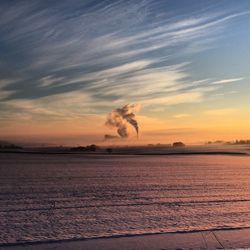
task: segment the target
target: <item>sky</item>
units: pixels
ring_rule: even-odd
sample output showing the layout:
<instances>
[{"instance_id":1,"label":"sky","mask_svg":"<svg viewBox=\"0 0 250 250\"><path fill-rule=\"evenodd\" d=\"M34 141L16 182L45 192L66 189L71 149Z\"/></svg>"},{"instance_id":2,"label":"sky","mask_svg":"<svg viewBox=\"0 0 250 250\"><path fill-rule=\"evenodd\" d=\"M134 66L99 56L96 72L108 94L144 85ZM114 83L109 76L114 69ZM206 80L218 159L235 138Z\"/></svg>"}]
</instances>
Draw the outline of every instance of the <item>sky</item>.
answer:
<instances>
[{"instance_id":1,"label":"sky","mask_svg":"<svg viewBox=\"0 0 250 250\"><path fill-rule=\"evenodd\" d=\"M0 138L17 138L65 144L103 143L104 134L118 136L116 128L105 125L108 113L132 103L137 107L134 111L139 127L139 139L132 127L128 124L128 139L117 139L105 143L168 143L178 140L190 143L203 142L209 140L225 140L246 139L250 137L250 118L249 114L250 100L249 68L250 64L250 0L139 0L135 1L53 0L0 0Z\"/></svg>"}]
</instances>

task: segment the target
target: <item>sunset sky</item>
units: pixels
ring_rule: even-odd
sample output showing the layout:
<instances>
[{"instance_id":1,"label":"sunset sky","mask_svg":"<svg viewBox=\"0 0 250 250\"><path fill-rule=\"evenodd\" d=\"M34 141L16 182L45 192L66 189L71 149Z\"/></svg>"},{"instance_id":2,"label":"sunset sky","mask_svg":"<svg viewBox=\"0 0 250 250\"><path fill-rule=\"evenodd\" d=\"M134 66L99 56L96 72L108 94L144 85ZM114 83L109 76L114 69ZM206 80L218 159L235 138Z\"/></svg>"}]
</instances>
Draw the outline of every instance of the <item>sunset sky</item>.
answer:
<instances>
[{"instance_id":1,"label":"sunset sky","mask_svg":"<svg viewBox=\"0 0 250 250\"><path fill-rule=\"evenodd\" d=\"M0 0L0 139L17 138L67 144L103 143L104 134L117 135L116 129L105 126L106 117L108 113L127 104L137 104L136 117L139 124L139 140L131 127L129 136L123 143L169 143L176 140L182 140L189 143L203 142L207 140L250 139L250 118L249 114L250 102L250 0L154 0L132 1L56 0L52 1L46 0ZM121 139L111 143L122 143Z\"/></svg>"}]
</instances>

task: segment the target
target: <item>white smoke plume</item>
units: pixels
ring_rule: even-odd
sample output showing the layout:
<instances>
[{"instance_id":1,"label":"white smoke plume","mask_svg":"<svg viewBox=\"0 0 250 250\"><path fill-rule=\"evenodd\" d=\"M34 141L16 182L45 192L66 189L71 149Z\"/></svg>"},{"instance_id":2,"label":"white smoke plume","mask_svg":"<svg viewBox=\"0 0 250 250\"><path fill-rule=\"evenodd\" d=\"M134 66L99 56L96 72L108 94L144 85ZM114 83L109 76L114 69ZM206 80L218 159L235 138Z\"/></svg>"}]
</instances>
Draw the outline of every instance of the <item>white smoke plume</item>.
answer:
<instances>
[{"instance_id":1,"label":"white smoke plume","mask_svg":"<svg viewBox=\"0 0 250 250\"><path fill-rule=\"evenodd\" d=\"M140 106L136 104L128 104L124 106L125 107L115 109L110 113L108 114L107 119L105 125L112 127L117 129L117 132L121 138L125 138L129 136L128 131L128 124L130 124L135 130L138 138L139 130L139 128L137 120L135 118L135 112L139 110Z\"/></svg>"}]
</instances>

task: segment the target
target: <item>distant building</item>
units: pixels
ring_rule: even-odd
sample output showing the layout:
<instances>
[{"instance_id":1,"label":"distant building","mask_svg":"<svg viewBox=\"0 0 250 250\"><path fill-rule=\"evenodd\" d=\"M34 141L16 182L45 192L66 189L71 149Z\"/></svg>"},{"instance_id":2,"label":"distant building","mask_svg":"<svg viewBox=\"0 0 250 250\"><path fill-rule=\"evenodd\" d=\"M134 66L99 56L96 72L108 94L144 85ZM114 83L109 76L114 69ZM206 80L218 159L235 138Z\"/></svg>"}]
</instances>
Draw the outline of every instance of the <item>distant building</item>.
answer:
<instances>
[{"instance_id":1,"label":"distant building","mask_svg":"<svg viewBox=\"0 0 250 250\"><path fill-rule=\"evenodd\" d=\"M174 142L173 145L173 147L185 147L185 144L182 142Z\"/></svg>"}]
</instances>

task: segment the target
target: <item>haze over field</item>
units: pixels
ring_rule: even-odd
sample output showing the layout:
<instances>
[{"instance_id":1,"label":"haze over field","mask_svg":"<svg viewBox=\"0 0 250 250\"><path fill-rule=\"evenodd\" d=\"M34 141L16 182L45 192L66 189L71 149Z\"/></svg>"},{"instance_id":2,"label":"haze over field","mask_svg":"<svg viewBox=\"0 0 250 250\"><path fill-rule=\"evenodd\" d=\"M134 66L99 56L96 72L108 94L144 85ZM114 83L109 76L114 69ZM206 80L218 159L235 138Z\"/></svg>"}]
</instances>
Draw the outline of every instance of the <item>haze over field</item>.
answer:
<instances>
[{"instance_id":1,"label":"haze over field","mask_svg":"<svg viewBox=\"0 0 250 250\"><path fill-rule=\"evenodd\" d=\"M85 143L99 143L106 139L107 144L114 139L119 143L131 144L138 143L137 135L139 130L139 143L168 143L172 141L179 140L191 143L209 140L231 140L249 137L250 120L249 115L250 95L249 74L250 42L250 2L246 0L237 1L229 0L186 1L182 0L170 1L161 0L117 1L64 0L60 1L15 1L2 0L0 4L0 128L0 138L50 142L65 144L79 143L79 137ZM128 105L141 106L131 117L123 118L121 110ZM114 111L123 119L114 123Z\"/></svg>"}]
</instances>

